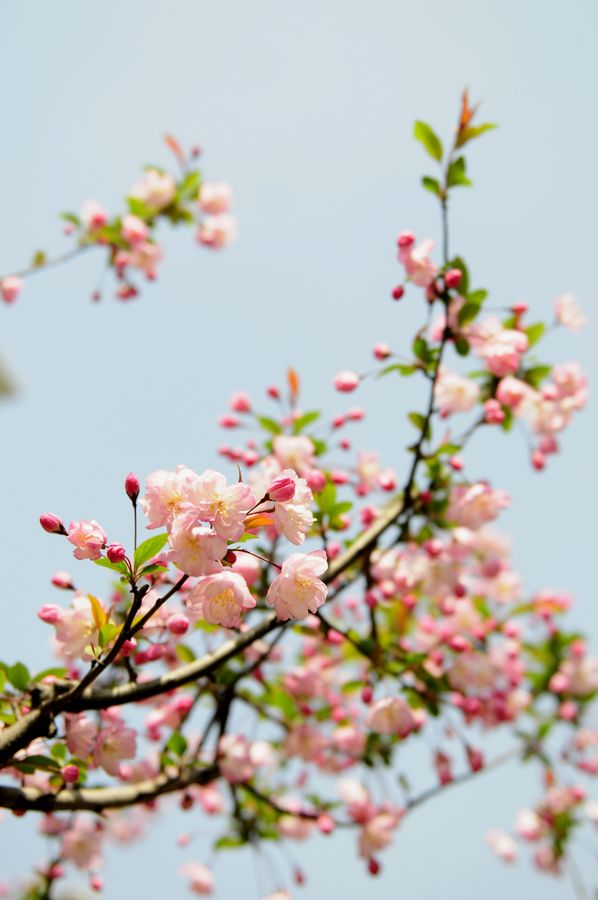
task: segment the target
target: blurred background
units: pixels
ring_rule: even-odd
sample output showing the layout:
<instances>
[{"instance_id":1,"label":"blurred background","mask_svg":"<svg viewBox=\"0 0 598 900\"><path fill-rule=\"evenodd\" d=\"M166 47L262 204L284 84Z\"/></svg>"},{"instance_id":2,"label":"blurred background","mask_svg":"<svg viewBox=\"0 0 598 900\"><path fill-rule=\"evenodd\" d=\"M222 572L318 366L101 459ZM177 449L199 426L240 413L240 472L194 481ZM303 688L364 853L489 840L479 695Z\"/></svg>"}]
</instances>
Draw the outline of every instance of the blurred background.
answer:
<instances>
[{"instance_id":1,"label":"blurred background","mask_svg":"<svg viewBox=\"0 0 598 900\"><path fill-rule=\"evenodd\" d=\"M68 248L56 215L92 197L114 212L144 163L171 164L161 136L170 131L185 145L202 144L205 177L233 183L240 241L220 254L198 248L188 230L162 232L167 254L157 284L145 286L139 302L89 301L101 271L100 253L30 279L16 305L0 309L0 355L19 391L10 399L0 398L3 607L1 658L49 662L49 628L35 617L40 605L61 600L48 581L56 569L71 569L88 589L107 590L101 570L77 568L66 544L44 535L36 520L47 509L68 520L95 517L113 540L129 540L129 510L121 485L130 468L141 475L184 462L197 469L219 464L217 419L232 391L243 387L266 412L265 384L281 381L290 363L301 372L304 408L323 405L329 415L344 407L329 382L338 369L368 370L373 345L382 339L400 352L422 319L415 292L399 305L390 300L390 289L401 278L393 244L399 230L439 237L436 201L418 185L432 165L411 136L413 119L424 118L446 137L453 127L463 86L484 103L481 118L501 125L467 151L475 189L458 192L452 210L452 249L466 257L476 286L489 288L496 306L524 299L538 317L549 317L556 294L573 291L592 321L581 337L559 332L541 346L550 361L580 360L592 379L597 373L595 296L597 81L595 47L598 7L590 0L565 4L511 0L496 4L454 0L300 3L182 0L89 3L59 0L49 4L2 4L0 72L2 103L0 273L23 267L40 246L51 254ZM351 833L291 847L309 878L297 897L402 898L416 900L575 896L569 882L536 874L527 860L509 869L496 861L481 839L488 826L510 827L518 807L536 798L536 772L515 764L444 795L406 820L383 859L383 878L368 878ZM598 638L595 579L596 419L591 406L564 436L563 451L540 476L530 468L527 446L517 435L475 439L467 452L468 472L509 490L514 502L499 524L514 535L515 557L530 590L548 586L570 590L578 600L570 620ZM110 851L105 867L106 897L185 898L188 888L176 869L188 859L207 859L210 835L204 819L193 823L172 805L145 841ZM414 406L411 382L388 379L349 398L365 404L369 419L353 433L356 448L377 448L401 476L409 427L402 412ZM272 851L269 857L222 853L214 865L219 897L260 898L288 877L289 863ZM0 878L13 880L46 853L32 825L7 817L1 823ZM589 882L597 883L596 843L580 848L577 863ZM198 837L184 852L174 844L183 829Z\"/></svg>"}]
</instances>

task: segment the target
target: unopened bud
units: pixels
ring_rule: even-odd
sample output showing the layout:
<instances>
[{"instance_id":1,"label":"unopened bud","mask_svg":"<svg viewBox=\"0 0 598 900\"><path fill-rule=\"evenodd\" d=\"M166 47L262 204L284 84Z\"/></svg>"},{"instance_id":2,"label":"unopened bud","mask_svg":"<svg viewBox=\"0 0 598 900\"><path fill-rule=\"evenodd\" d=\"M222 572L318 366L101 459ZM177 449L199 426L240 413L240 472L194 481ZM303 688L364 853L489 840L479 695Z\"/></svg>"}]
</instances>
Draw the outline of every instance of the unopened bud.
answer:
<instances>
[{"instance_id":1,"label":"unopened bud","mask_svg":"<svg viewBox=\"0 0 598 900\"><path fill-rule=\"evenodd\" d=\"M76 765L72 764L68 764L61 769L61 773L65 783L69 784L73 784L77 782L79 778L79 769Z\"/></svg>"},{"instance_id":2,"label":"unopened bud","mask_svg":"<svg viewBox=\"0 0 598 900\"><path fill-rule=\"evenodd\" d=\"M42 527L46 532L65 535L66 531L62 522L58 517L50 513L46 513L41 515L39 520Z\"/></svg>"},{"instance_id":3,"label":"unopened bud","mask_svg":"<svg viewBox=\"0 0 598 900\"><path fill-rule=\"evenodd\" d=\"M132 503L135 504L139 495L140 489L140 483L138 478L132 471L126 476L125 483L125 490Z\"/></svg>"},{"instance_id":4,"label":"unopened bud","mask_svg":"<svg viewBox=\"0 0 598 900\"><path fill-rule=\"evenodd\" d=\"M122 545L117 543L113 543L108 546L106 553L107 557L111 563L117 564L125 560L126 554L126 550Z\"/></svg>"},{"instance_id":5,"label":"unopened bud","mask_svg":"<svg viewBox=\"0 0 598 900\"><path fill-rule=\"evenodd\" d=\"M296 487L295 481L292 477L284 476L273 479L269 487L267 493L270 499L275 502L286 502L294 498Z\"/></svg>"},{"instance_id":6,"label":"unopened bud","mask_svg":"<svg viewBox=\"0 0 598 900\"><path fill-rule=\"evenodd\" d=\"M462 273L458 268L454 268L448 270L444 275L444 279L446 287L450 289L457 288L461 281L462 277Z\"/></svg>"}]
</instances>

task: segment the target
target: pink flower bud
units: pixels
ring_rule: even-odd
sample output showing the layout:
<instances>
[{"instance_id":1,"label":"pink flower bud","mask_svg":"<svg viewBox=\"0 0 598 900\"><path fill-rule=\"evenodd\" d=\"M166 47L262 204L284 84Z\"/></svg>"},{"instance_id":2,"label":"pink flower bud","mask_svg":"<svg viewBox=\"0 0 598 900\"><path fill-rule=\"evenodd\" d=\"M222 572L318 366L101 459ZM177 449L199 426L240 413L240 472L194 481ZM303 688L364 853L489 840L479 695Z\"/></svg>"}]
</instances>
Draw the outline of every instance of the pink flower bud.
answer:
<instances>
[{"instance_id":1,"label":"pink flower bud","mask_svg":"<svg viewBox=\"0 0 598 900\"><path fill-rule=\"evenodd\" d=\"M415 242L415 235L411 232L402 232L397 239L397 243L398 247L402 249L406 249L412 246Z\"/></svg>"},{"instance_id":2,"label":"pink flower bud","mask_svg":"<svg viewBox=\"0 0 598 900\"><path fill-rule=\"evenodd\" d=\"M350 450L351 448L351 443L349 439L345 438L344 438L340 440L339 445L343 450Z\"/></svg>"},{"instance_id":3,"label":"pink flower bud","mask_svg":"<svg viewBox=\"0 0 598 900\"><path fill-rule=\"evenodd\" d=\"M66 534L66 531L61 520L56 516L50 513L46 513L41 515L39 520L42 527L45 531L49 533Z\"/></svg>"},{"instance_id":4,"label":"pink flower bud","mask_svg":"<svg viewBox=\"0 0 598 900\"><path fill-rule=\"evenodd\" d=\"M90 886L94 892L100 892L103 888L104 884L103 880L100 875L95 874L90 877Z\"/></svg>"},{"instance_id":5,"label":"pink flower bud","mask_svg":"<svg viewBox=\"0 0 598 900\"><path fill-rule=\"evenodd\" d=\"M126 551L122 544L114 543L109 545L106 551L107 557L111 563L117 563L121 562L125 559L126 555Z\"/></svg>"},{"instance_id":6,"label":"pink flower bud","mask_svg":"<svg viewBox=\"0 0 598 900\"><path fill-rule=\"evenodd\" d=\"M356 389L359 384L360 380L359 376L355 373L347 370L343 370L334 377L333 382L334 386L338 391L345 392L350 392Z\"/></svg>"},{"instance_id":7,"label":"pink flower bud","mask_svg":"<svg viewBox=\"0 0 598 900\"><path fill-rule=\"evenodd\" d=\"M167 627L170 633L177 636L185 634L189 627L189 622L186 616L181 613L172 614L167 621Z\"/></svg>"},{"instance_id":8,"label":"pink flower bud","mask_svg":"<svg viewBox=\"0 0 598 900\"><path fill-rule=\"evenodd\" d=\"M306 470L303 474L304 479L305 478L310 489L314 492L320 492L325 487L326 481L326 476L319 470L314 468Z\"/></svg>"},{"instance_id":9,"label":"pink flower bud","mask_svg":"<svg viewBox=\"0 0 598 900\"><path fill-rule=\"evenodd\" d=\"M37 615L45 623L53 625L59 621L63 613L62 609L56 605L52 604L48 604L41 607Z\"/></svg>"},{"instance_id":10,"label":"pink flower bud","mask_svg":"<svg viewBox=\"0 0 598 900\"><path fill-rule=\"evenodd\" d=\"M333 832L335 825L334 821L330 815L324 813L318 816L316 823L319 830L322 834L329 834Z\"/></svg>"},{"instance_id":11,"label":"pink flower bud","mask_svg":"<svg viewBox=\"0 0 598 900\"><path fill-rule=\"evenodd\" d=\"M391 354L391 349L389 345L383 342L376 345L373 350L373 354L375 358L381 361L387 359Z\"/></svg>"},{"instance_id":12,"label":"pink flower bud","mask_svg":"<svg viewBox=\"0 0 598 900\"><path fill-rule=\"evenodd\" d=\"M53 574L51 579L51 583L58 588L63 589L74 589L74 586L72 582L72 579L69 573L64 571L59 571Z\"/></svg>"},{"instance_id":13,"label":"pink flower bud","mask_svg":"<svg viewBox=\"0 0 598 900\"><path fill-rule=\"evenodd\" d=\"M139 496L140 488L140 483L138 477L133 472L129 472L125 480L125 490L127 495L134 504Z\"/></svg>"},{"instance_id":14,"label":"pink flower bud","mask_svg":"<svg viewBox=\"0 0 598 900\"><path fill-rule=\"evenodd\" d=\"M234 412L243 413L251 412L251 401L249 395L244 392L237 392L232 395L229 402L230 407Z\"/></svg>"},{"instance_id":15,"label":"pink flower bud","mask_svg":"<svg viewBox=\"0 0 598 900\"><path fill-rule=\"evenodd\" d=\"M445 284L448 289L452 289L457 288L460 283L462 278L462 274L460 270L455 268L448 270L444 275Z\"/></svg>"},{"instance_id":16,"label":"pink flower bud","mask_svg":"<svg viewBox=\"0 0 598 900\"><path fill-rule=\"evenodd\" d=\"M1 280L0 281L0 293L3 300L7 303L11 303L15 301L22 290L23 284L22 280L16 276L8 276Z\"/></svg>"},{"instance_id":17,"label":"pink flower bud","mask_svg":"<svg viewBox=\"0 0 598 900\"><path fill-rule=\"evenodd\" d=\"M450 467L455 471L461 471L464 466L464 462L462 458L456 455L450 457L448 461Z\"/></svg>"},{"instance_id":18,"label":"pink flower bud","mask_svg":"<svg viewBox=\"0 0 598 900\"><path fill-rule=\"evenodd\" d=\"M266 393L270 398L278 400L280 397L280 391L278 387L274 385L267 386Z\"/></svg>"},{"instance_id":19,"label":"pink flower bud","mask_svg":"<svg viewBox=\"0 0 598 900\"><path fill-rule=\"evenodd\" d=\"M73 784L77 782L79 778L79 769L76 765L72 764L68 764L61 769L61 773L65 783L69 784Z\"/></svg>"},{"instance_id":20,"label":"pink flower bud","mask_svg":"<svg viewBox=\"0 0 598 900\"><path fill-rule=\"evenodd\" d=\"M337 429L341 427L345 424L345 416L341 414L336 414L333 418L331 423L333 428Z\"/></svg>"},{"instance_id":21,"label":"pink flower bud","mask_svg":"<svg viewBox=\"0 0 598 900\"><path fill-rule=\"evenodd\" d=\"M531 462L533 467L536 471L540 471L544 469L546 464L546 458L544 454L541 450L537 449L532 452L531 457Z\"/></svg>"},{"instance_id":22,"label":"pink flower bud","mask_svg":"<svg viewBox=\"0 0 598 900\"><path fill-rule=\"evenodd\" d=\"M59 863L54 863L49 867L48 872L48 876L51 880L55 880L60 878L64 876L65 871L63 866Z\"/></svg>"},{"instance_id":23,"label":"pink flower bud","mask_svg":"<svg viewBox=\"0 0 598 900\"><path fill-rule=\"evenodd\" d=\"M349 474L342 470L338 469L334 469L331 473L331 478L332 482L336 485L343 485L349 482Z\"/></svg>"},{"instance_id":24,"label":"pink flower bud","mask_svg":"<svg viewBox=\"0 0 598 900\"><path fill-rule=\"evenodd\" d=\"M391 294L392 298L396 301L400 300L404 295L404 288L402 285L398 285L393 288Z\"/></svg>"},{"instance_id":25,"label":"pink flower bud","mask_svg":"<svg viewBox=\"0 0 598 900\"><path fill-rule=\"evenodd\" d=\"M327 558L330 561L337 557L340 553L342 549L341 545L336 541L329 541L326 552Z\"/></svg>"},{"instance_id":26,"label":"pink flower bud","mask_svg":"<svg viewBox=\"0 0 598 900\"><path fill-rule=\"evenodd\" d=\"M373 688L369 685L365 685L361 693L361 699L364 704L368 705L372 702L373 696Z\"/></svg>"},{"instance_id":27,"label":"pink flower bud","mask_svg":"<svg viewBox=\"0 0 598 900\"><path fill-rule=\"evenodd\" d=\"M224 414L219 418L218 423L220 427L229 429L238 427L240 423L238 417L230 414Z\"/></svg>"},{"instance_id":28,"label":"pink flower bud","mask_svg":"<svg viewBox=\"0 0 598 900\"><path fill-rule=\"evenodd\" d=\"M275 502L286 502L292 499L295 495L296 483L294 479L290 477L283 476L274 479L271 483L267 492L270 499Z\"/></svg>"},{"instance_id":29,"label":"pink flower bud","mask_svg":"<svg viewBox=\"0 0 598 900\"><path fill-rule=\"evenodd\" d=\"M484 404L484 415L485 421L489 424L501 424L505 418L505 414L499 401L494 399L488 399Z\"/></svg>"},{"instance_id":30,"label":"pink flower bud","mask_svg":"<svg viewBox=\"0 0 598 900\"><path fill-rule=\"evenodd\" d=\"M381 867L379 862L374 858L370 857L368 861L368 870L371 875L374 876L378 875Z\"/></svg>"},{"instance_id":31,"label":"pink flower bud","mask_svg":"<svg viewBox=\"0 0 598 900\"><path fill-rule=\"evenodd\" d=\"M522 302L518 302L511 307L513 312L517 316L521 316L525 314L528 310L528 304Z\"/></svg>"}]
</instances>

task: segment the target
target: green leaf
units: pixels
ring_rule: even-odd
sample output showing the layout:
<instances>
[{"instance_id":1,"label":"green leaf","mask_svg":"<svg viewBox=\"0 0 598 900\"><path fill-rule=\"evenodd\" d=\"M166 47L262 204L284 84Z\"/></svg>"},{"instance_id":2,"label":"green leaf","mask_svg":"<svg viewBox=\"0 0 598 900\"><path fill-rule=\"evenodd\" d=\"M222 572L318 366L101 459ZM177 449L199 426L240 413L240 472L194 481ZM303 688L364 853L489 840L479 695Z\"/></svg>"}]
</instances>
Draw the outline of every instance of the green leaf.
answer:
<instances>
[{"instance_id":1,"label":"green leaf","mask_svg":"<svg viewBox=\"0 0 598 900\"><path fill-rule=\"evenodd\" d=\"M42 250L36 250L32 258L31 264L33 268L40 268L44 266L47 262L47 258L46 253Z\"/></svg>"},{"instance_id":2,"label":"green leaf","mask_svg":"<svg viewBox=\"0 0 598 900\"><path fill-rule=\"evenodd\" d=\"M100 647L104 647L113 640L120 630L120 627L114 623L108 622L100 627L99 632L99 643Z\"/></svg>"},{"instance_id":3,"label":"green leaf","mask_svg":"<svg viewBox=\"0 0 598 900\"><path fill-rule=\"evenodd\" d=\"M327 449L327 445L325 441L316 438L311 435L308 435L314 446L314 451L316 456L320 456L326 453Z\"/></svg>"},{"instance_id":4,"label":"green leaf","mask_svg":"<svg viewBox=\"0 0 598 900\"><path fill-rule=\"evenodd\" d=\"M176 649L176 654L180 660L184 663L191 663L196 659L196 655L192 649L186 645L182 644L177 644Z\"/></svg>"},{"instance_id":5,"label":"green leaf","mask_svg":"<svg viewBox=\"0 0 598 900\"><path fill-rule=\"evenodd\" d=\"M447 174L447 187L449 188L459 186L471 186L472 182L467 178L466 171L466 163L465 158L462 156L454 160L450 165Z\"/></svg>"},{"instance_id":6,"label":"green leaf","mask_svg":"<svg viewBox=\"0 0 598 900\"><path fill-rule=\"evenodd\" d=\"M51 755L56 759L60 761L64 760L67 755L67 746L63 743L56 743L52 745L50 751Z\"/></svg>"},{"instance_id":7,"label":"green leaf","mask_svg":"<svg viewBox=\"0 0 598 900\"><path fill-rule=\"evenodd\" d=\"M52 771L58 771L59 767L56 761L52 758L41 755L31 755L22 760L22 764L33 769L40 769Z\"/></svg>"},{"instance_id":8,"label":"green leaf","mask_svg":"<svg viewBox=\"0 0 598 900\"><path fill-rule=\"evenodd\" d=\"M128 570L126 564L123 562L113 563L105 557L102 557L94 561L94 563L99 566L113 570L126 575L128 574Z\"/></svg>"},{"instance_id":9,"label":"green leaf","mask_svg":"<svg viewBox=\"0 0 598 900\"><path fill-rule=\"evenodd\" d=\"M426 363L430 360L430 354L428 345L425 339L420 336L415 338L412 346L415 356L423 362Z\"/></svg>"},{"instance_id":10,"label":"green leaf","mask_svg":"<svg viewBox=\"0 0 598 900\"><path fill-rule=\"evenodd\" d=\"M278 422L268 417L262 416L257 416L257 420L261 427L265 430L275 435L282 434L282 429Z\"/></svg>"},{"instance_id":11,"label":"green leaf","mask_svg":"<svg viewBox=\"0 0 598 900\"><path fill-rule=\"evenodd\" d=\"M420 413L414 412L409 412L408 417L409 421L420 431L425 427L426 421L424 416Z\"/></svg>"},{"instance_id":12,"label":"green leaf","mask_svg":"<svg viewBox=\"0 0 598 900\"><path fill-rule=\"evenodd\" d=\"M167 567L162 565L156 564L151 564L146 566L138 573L140 577L151 574L167 571Z\"/></svg>"},{"instance_id":13,"label":"green leaf","mask_svg":"<svg viewBox=\"0 0 598 900\"><path fill-rule=\"evenodd\" d=\"M67 668L52 667L54 668L48 668L44 670L33 676L31 680L36 683L41 681L45 678L49 676L53 676L57 678L65 678L67 674Z\"/></svg>"},{"instance_id":14,"label":"green leaf","mask_svg":"<svg viewBox=\"0 0 598 900\"><path fill-rule=\"evenodd\" d=\"M216 840L214 844L214 849L236 848L245 845L247 842L243 837L227 835Z\"/></svg>"},{"instance_id":15,"label":"green leaf","mask_svg":"<svg viewBox=\"0 0 598 900\"><path fill-rule=\"evenodd\" d=\"M201 175L199 171L192 171L187 174L182 182L179 186L177 192L177 199L185 201L186 200L193 200L197 199L201 182Z\"/></svg>"},{"instance_id":16,"label":"green leaf","mask_svg":"<svg viewBox=\"0 0 598 900\"><path fill-rule=\"evenodd\" d=\"M532 325L525 329L525 333L527 336L530 347L534 346L541 338L545 331L545 325L543 322L539 322Z\"/></svg>"},{"instance_id":17,"label":"green leaf","mask_svg":"<svg viewBox=\"0 0 598 900\"><path fill-rule=\"evenodd\" d=\"M172 753L179 757L183 756L187 748L188 744L186 738L178 731L174 731L167 742L165 747Z\"/></svg>"},{"instance_id":18,"label":"green leaf","mask_svg":"<svg viewBox=\"0 0 598 900\"><path fill-rule=\"evenodd\" d=\"M524 374L524 380L535 388L539 387L542 381L550 375L552 371L552 367L548 365L538 365L526 370Z\"/></svg>"},{"instance_id":19,"label":"green leaf","mask_svg":"<svg viewBox=\"0 0 598 900\"><path fill-rule=\"evenodd\" d=\"M162 550L168 539L168 533L163 533L150 537L137 547L134 556L134 565L136 572L146 562L154 557Z\"/></svg>"},{"instance_id":20,"label":"green leaf","mask_svg":"<svg viewBox=\"0 0 598 900\"><path fill-rule=\"evenodd\" d=\"M464 260L461 257L457 256L449 261L447 268L458 268L462 275L459 287L459 291L462 296L467 296L469 292L470 277L468 268Z\"/></svg>"},{"instance_id":21,"label":"green leaf","mask_svg":"<svg viewBox=\"0 0 598 900\"><path fill-rule=\"evenodd\" d=\"M460 309L457 319L460 327L467 324L475 319L479 313L481 308L481 304L468 302Z\"/></svg>"},{"instance_id":22,"label":"green leaf","mask_svg":"<svg viewBox=\"0 0 598 900\"><path fill-rule=\"evenodd\" d=\"M81 222L78 216L70 212L63 212L59 215L61 219L70 223L79 228L81 227Z\"/></svg>"},{"instance_id":23,"label":"green leaf","mask_svg":"<svg viewBox=\"0 0 598 900\"><path fill-rule=\"evenodd\" d=\"M7 669L6 673L9 681L17 690L24 691L27 687L31 680L31 677L29 671L25 665L20 662L18 662Z\"/></svg>"},{"instance_id":24,"label":"green leaf","mask_svg":"<svg viewBox=\"0 0 598 900\"><path fill-rule=\"evenodd\" d=\"M387 366L378 373L376 377L381 377L395 371L404 376L410 376L419 370L417 366L398 363L394 363Z\"/></svg>"},{"instance_id":25,"label":"green leaf","mask_svg":"<svg viewBox=\"0 0 598 900\"><path fill-rule=\"evenodd\" d=\"M327 481L323 489L314 496L318 507L322 513L327 514L332 509L336 502L336 487L331 481Z\"/></svg>"},{"instance_id":26,"label":"green leaf","mask_svg":"<svg viewBox=\"0 0 598 900\"><path fill-rule=\"evenodd\" d=\"M470 349L470 344L465 338L460 336L455 341L455 348L458 354L462 356L468 356Z\"/></svg>"},{"instance_id":27,"label":"green leaf","mask_svg":"<svg viewBox=\"0 0 598 900\"><path fill-rule=\"evenodd\" d=\"M429 176L423 176L421 180L422 185L425 189L429 191L435 195L440 197L442 194L442 190L439 181Z\"/></svg>"},{"instance_id":28,"label":"green leaf","mask_svg":"<svg viewBox=\"0 0 598 900\"><path fill-rule=\"evenodd\" d=\"M131 213L146 221L150 221L155 217L156 211L154 208L147 205L141 200L132 196L126 198L130 213Z\"/></svg>"},{"instance_id":29,"label":"green leaf","mask_svg":"<svg viewBox=\"0 0 598 900\"><path fill-rule=\"evenodd\" d=\"M310 411L301 416L293 422L293 433L298 434L306 427L319 419L321 414L319 411Z\"/></svg>"},{"instance_id":30,"label":"green leaf","mask_svg":"<svg viewBox=\"0 0 598 900\"><path fill-rule=\"evenodd\" d=\"M477 126L472 126L463 130L460 134L456 144L458 148L470 141L480 136L487 131L492 130L499 126L495 123L483 123Z\"/></svg>"},{"instance_id":31,"label":"green leaf","mask_svg":"<svg viewBox=\"0 0 598 900\"><path fill-rule=\"evenodd\" d=\"M420 142L431 157L439 162L442 160L443 152L443 147L440 139L429 125L422 121L416 121L414 124L413 134L416 140Z\"/></svg>"}]
</instances>

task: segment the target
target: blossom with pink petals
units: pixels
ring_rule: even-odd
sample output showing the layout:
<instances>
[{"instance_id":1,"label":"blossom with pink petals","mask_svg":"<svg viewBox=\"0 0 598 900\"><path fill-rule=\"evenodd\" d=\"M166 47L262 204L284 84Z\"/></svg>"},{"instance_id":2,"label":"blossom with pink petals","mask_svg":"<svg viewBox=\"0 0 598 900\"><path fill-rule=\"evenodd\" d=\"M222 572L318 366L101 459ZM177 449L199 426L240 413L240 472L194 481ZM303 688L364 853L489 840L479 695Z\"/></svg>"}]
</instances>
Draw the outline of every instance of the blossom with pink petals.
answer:
<instances>
[{"instance_id":1,"label":"blossom with pink petals","mask_svg":"<svg viewBox=\"0 0 598 900\"><path fill-rule=\"evenodd\" d=\"M278 481L283 479L291 481L294 485L292 497L286 501L275 501L274 506L274 522L279 531L292 543L298 545L302 543L314 520L311 508L313 501L312 492L305 479L297 476L293 469L285 469L280 474Z\"/></svg>"},{"instance_id":2,"label":"blossom with pink petals","mask_svg":"<svg viewBox=\"0 0 598 900\"><path fill-rule=\"evenodd\" d=\"M583 312L576 302L573 294L565 294L558 297L555 302L555 313L556 321L561 325L573 331L581 330L587 324L587 320Z\"/></svg>"},{"instance_id":3,"label":"blossom with pink petals","mask_svg":"<svg viewBox=\"0 0 598 900\"><path fill-rule=\"evenodd\" d=\"M206 865L196 862L190 862L181 866L179 873L190 879L189 887L190 891L199 895L207 896L212 894L214 889L214 877L212 872Z\"/></svg>"},{"instance_id":4,"label":"blossom with pink petals","mask_svg":"<svg viewBox=\"0 0 598 900\"><path fill-rule=\"evenodd\" d=\"M382 734L397 735L404 738L417 726L409 705L405 700L399 697L385 697L375 702L368 712L366 723L368 727Z\"/></svg>"},{"instance_id":5,"label":"blossom with pink petals","mask_svg":"<svg viewBox=\"0 0 598 900\"><path fill-rule=\"evenodd\" d=\"M83 520L76 522L71 522L68 529L67 540L77 548L72 552L76 559L82 560L85 559L95 560L100 558L102 554L102 550L107 542L107 535L98 523L94 520Z\"/></svg>"},{"instance_id":6,"label":"blossom with pink petals","mask_svg":"<svg viewBox=\"0 0 598 900\"><path fill-rule=\"evenodd\" d=\"M161 172L154 168L147 168L139 181L134 184L130 191L130 196L140 200L148 207L158 212L171 204L176 194L176 184L174 178L168 173Z\"/></svg>"},{"instance_id":7,"label":"blossom with pink petals","mask_svg":"<svg viewBox=\"0 0 598 900\"><path fill-rule=\"evenodd\" d=\"M231 207L232 197L232 189L230 184L222 182L204 182L201 186L199 196L199 205L202 211L211 215L218 215L229 211Z\"/></svg>"},{"instance_id":8,"label":"blossom with pink petals","mask_svg":"<svg viewBox=\"0 0 598 900\"><path fill-rule=\"evenodd\" d=\"M274 439L273 444L273 448L275 456L281 467L285 469L290 468L294 469L299 475L303 475L305 471L313 467L315 458L315 450L314 445L310 438L305 435L298 435L294 436L286 435L277 435Z\"/></svg>"},{"instance_id":9,"label":"blossom with pink petals","mask_svg":"<svg viewBox=\"0 0 598 900\"><path fill-rule=\"evenodd\" d=\"M103 723L102 727L97 737L93 756L95 765L104 769L107 774L118 775L121 761L134 758L136 753L136 734L134 730L125 726L123 722L117 719L112 719Z\"/></svg>"},{"instance_id":10,"label":"blossom with pink petals","mask_svg":"<svg viewBox=\"0 0 598 900\"><path fill-rule=\"evenodd\" d=\"M146 492L139 503L148 519L147 529L153 529L164 525L170 526L174 518L192 509L190 494L199 476L187 466L179 465L175 471L157 470L148 476L146 484Z\"/></svg>"},{"instance_id":11,"label":"blossom with pink petals","mask_svg":"<svg viewBox=\"0 0 598 900\"><path fill-rule=\"evenodd\" d=\"M170 541L172 548L172 557L175 564L182 571L189 575L195 576L213 574L221 570L222 566L220 561L227 552L227 544L226 540L206 526L194 524L194 520L187 517L180 517L174 520L170 533Z\"/></svg>"},{"instance_id":12,"label":"blossom with pink petals","mask_svg":"<svg viewBox=\"0 0 598 900\"><path fill-rule=\"evenodd\" d=\"M327 594L327 587L319 578L326 570L328 566L325 550L317 550L307 554L292 554L284 561L281 572L270 585L266 600L270 606L274 606L277 614L283 621L293 618L305 618L309 612L315 613L320 606L324 604Z\"/></svg>"},{"instance_id":13,"label":"blossom with pink petals","mask_svg":"<svg viewBox=\"0 0 598 900\"><path fill-rule=\"evenodd\" d=\"M185 602L187 607L195 617L200 618L211 624L219 624L225 627L238 627L241 622L243 612L256 606L256 601L249 591L246 581L241 575L231 571L226 571L221 573L207 576L201 579L188 595Z\"/></svg>"},{"instance_id":14,"label":"blossom with pink petals","mask_svg":"<svg viewBox=\"0 0 598 900\"><path fill-rule=\"evenodd\" d=\"M197 510L199 518L212 524L217 534L228 540L236 540L243 534L245 517L249 509L255 506L256 501L250 486L242 482L228 486L224 475L213 470L207 470L196 479L192 493L193 505Z\"/></svg>"}]
</instances>

